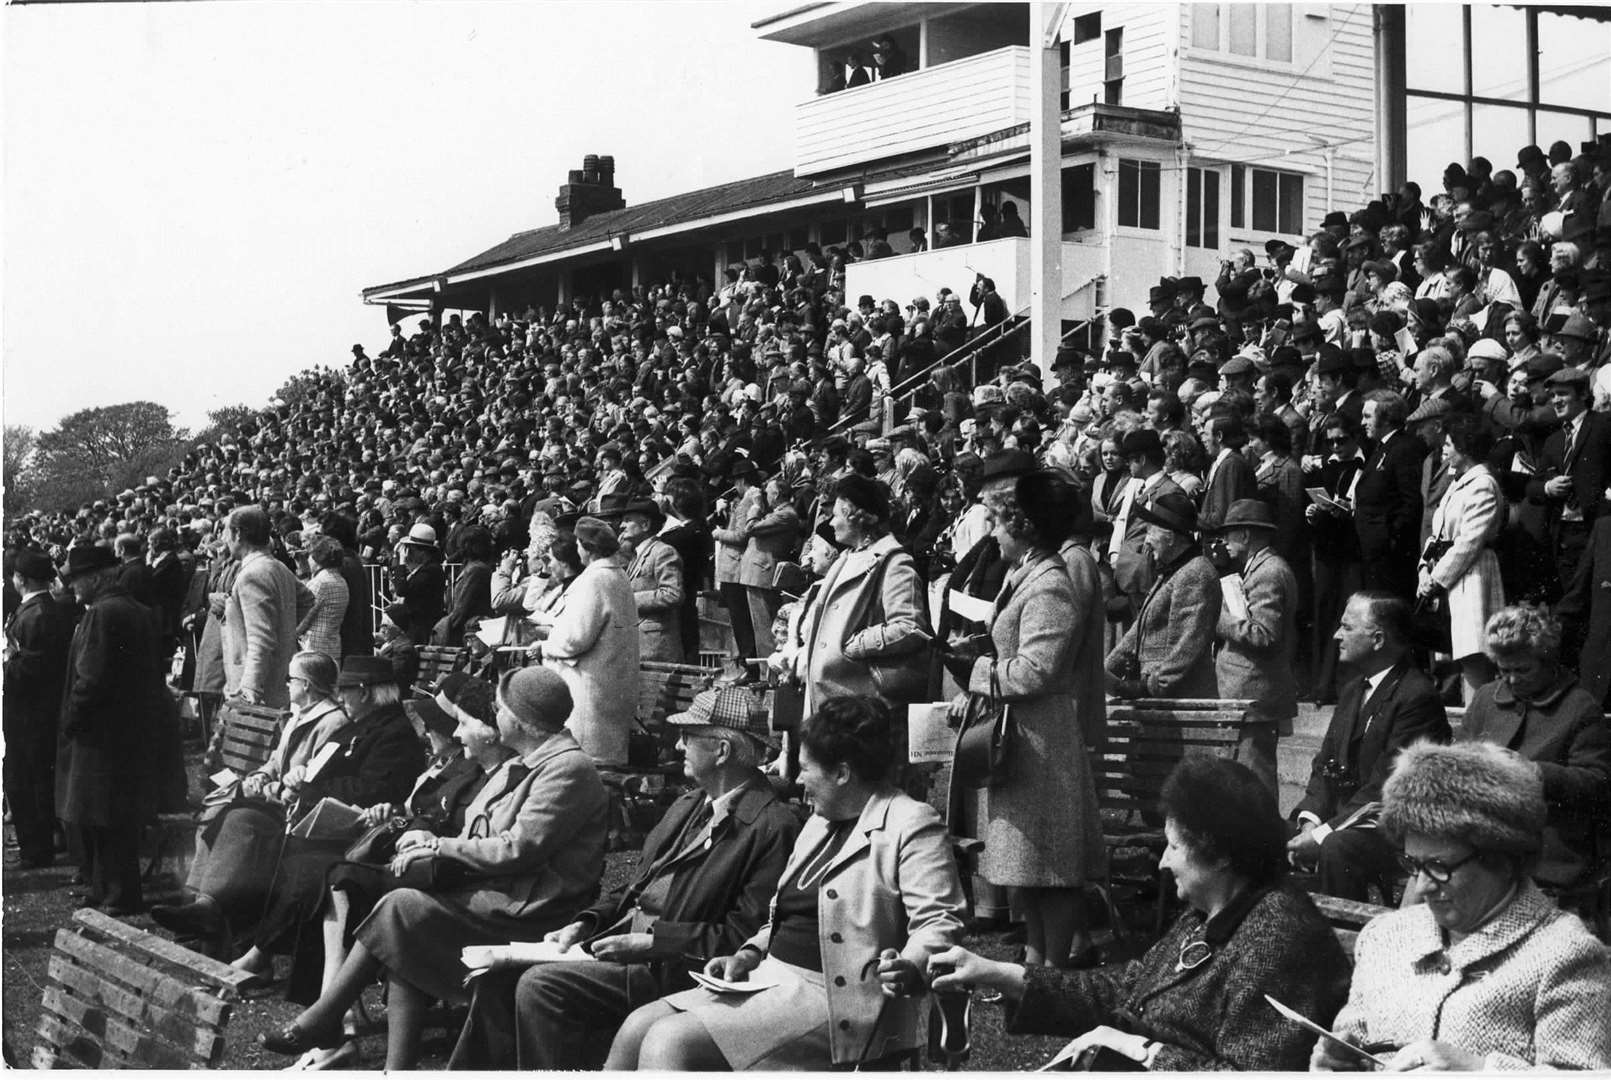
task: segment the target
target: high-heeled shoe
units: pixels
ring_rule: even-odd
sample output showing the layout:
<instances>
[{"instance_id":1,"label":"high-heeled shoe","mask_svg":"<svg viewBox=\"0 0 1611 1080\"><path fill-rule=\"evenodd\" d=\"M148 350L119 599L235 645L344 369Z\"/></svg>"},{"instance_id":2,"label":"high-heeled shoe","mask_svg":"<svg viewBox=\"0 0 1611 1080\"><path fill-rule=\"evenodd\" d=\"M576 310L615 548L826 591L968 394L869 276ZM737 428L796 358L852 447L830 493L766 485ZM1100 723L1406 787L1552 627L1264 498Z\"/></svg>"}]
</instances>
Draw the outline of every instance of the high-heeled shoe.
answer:
<instances>
[{"instance_id":1,"label":"high-heeled shoe","mask_svg":"<svg viewBox=\"0 0 1611 1080\"><path fill-rule=\"evenodd\" d=\"M289 1056L302 1054L311 1049L336 1049L347 1039L339 1023L330 1028L322 1030L307 1030L293 1022L280 1030L259 1033L259 1044L267 1051Z\"/></svg>"}]
</instances>

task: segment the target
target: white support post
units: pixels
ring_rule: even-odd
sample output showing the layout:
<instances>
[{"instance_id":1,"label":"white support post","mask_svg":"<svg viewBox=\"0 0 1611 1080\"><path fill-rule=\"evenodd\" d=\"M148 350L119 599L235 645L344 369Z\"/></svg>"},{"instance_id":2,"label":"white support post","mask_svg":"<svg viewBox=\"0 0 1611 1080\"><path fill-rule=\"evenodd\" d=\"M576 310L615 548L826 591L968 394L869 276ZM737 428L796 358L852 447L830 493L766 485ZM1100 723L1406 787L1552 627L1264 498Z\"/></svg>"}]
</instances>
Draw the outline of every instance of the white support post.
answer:
<instances>
[{"instance_id":1,"label":"white support post","mask_svg":"<svg viewBox=\"0 0 1611 1080\"><path fill-rule=\"evenodd\" d=\"M1058 40L1066 4L1053 4L1039 10L1047 18L1032 46L1030 145L1030 210L1031 358L1046 385L1050 385L1061 332L1062 285L1061 120L1061 69Z\"/></svg>"}]
</instances>

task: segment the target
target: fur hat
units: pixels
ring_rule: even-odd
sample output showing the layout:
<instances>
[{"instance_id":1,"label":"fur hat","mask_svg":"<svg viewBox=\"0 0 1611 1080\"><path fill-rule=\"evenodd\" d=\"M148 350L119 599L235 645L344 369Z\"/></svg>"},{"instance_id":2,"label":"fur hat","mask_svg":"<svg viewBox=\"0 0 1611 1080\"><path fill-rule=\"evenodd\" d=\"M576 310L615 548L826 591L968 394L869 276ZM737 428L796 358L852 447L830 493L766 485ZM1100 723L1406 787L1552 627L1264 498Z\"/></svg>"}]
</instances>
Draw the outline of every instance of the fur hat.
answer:
<instances>
[{"instance_id":1,"label":"fur hat","mask_svg":"<svg viewBox=\"0 0 1611 1080\"><path fill-rule=\"evenodd\" d=\"M1539 852L1547 814L1540 767L1503 746L1482 742L1441 745L1421 740L1401 752L1383 789L1382 828L1396 839L1411 831L1435 837L1460 840L1480 850L1525 855Z\"/></svg>"}]
</instances>

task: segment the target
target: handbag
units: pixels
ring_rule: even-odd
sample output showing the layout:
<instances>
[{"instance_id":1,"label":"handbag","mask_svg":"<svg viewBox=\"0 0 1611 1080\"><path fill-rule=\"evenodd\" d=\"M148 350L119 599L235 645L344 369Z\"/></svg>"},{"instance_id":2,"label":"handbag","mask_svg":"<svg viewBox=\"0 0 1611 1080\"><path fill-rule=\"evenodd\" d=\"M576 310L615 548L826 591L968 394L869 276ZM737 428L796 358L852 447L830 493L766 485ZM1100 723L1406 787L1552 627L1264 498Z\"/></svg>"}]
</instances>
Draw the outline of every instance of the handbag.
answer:
<instances>
[{"instance_id":1,"label":"handbag","mask_svg":"<svg viewBox=\"0 0 1611 1080\"><path fill-rule=\"evenodd\" d=\"M1009 705L1001 700L998 674L992 669L990 695L970 694L953 755L952 782L972 789L999 786L1007 781L1016 732Z\"/></svg>"},{"instance_id":2,"label":"handbag","mask_svg":"<svg viewBox=\"0 0 1611 1080\"><path fill-rule=\"evenodd\" d=\"M378 864L388 862L396 855L396 844L399 837L409 824L408 818L394 816L371 827L349 845L343 857L346 861L362 863Z\"/></svg>"}]
</instances>

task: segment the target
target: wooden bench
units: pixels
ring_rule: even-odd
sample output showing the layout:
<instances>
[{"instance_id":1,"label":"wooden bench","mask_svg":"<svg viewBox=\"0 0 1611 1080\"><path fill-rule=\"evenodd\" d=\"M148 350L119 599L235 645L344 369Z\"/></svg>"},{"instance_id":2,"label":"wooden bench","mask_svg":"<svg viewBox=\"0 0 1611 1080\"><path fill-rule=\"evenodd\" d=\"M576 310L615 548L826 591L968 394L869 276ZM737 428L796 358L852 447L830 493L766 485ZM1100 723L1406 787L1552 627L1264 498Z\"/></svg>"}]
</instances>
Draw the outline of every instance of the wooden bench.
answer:
<instances>
[{"instance_id":1,"label":"wooden bench","mask_svg":"<svg viewBox=\"0 0 1611 1080\"><path fill-rule=\"evenodd\" d=\"M698 692L710 687L715 671L698 666L651 661L642 661L639 666L639 678L637 720L652 731L663 724L667 716L688 710Z\"/></svg>"},{"instance_id":2,"label":"wooden bench","mask_svg":"<svg viewBox=\"0 0 1611 1080\"><path fill-rule=\"evenodd\" d=\"M287 710L226 700L219 710L219 757L223 765L243 777L261 767L269 758L277 742L281 725L288 714Z\"/></svg>"},{"instance_id":3,"label":"wooden bench","mask_svg":"<svg viewBox=\"0 0 1611 1080\"><path fill-rule=\"evenodd\" d=\"M637 721L639 735L646 733L657 740L655 762L600 768L600 774L610 794L608 849L614 851L635 849L673 801L687 790L680 763L671 753L676 740L674 731L666 723L666 716L689 710L696 695L709 686L714 672L694 666L645 660L639 665Z\"/></svg>"},{"instance_id":4,"label":"wooden bench","mask_svg":"<svg viewBox=\"0 0 1611 1080\"><path fill-rule=\"evenodd\" d=\"M202 1069L218 1068L222 1060L225 1029L248 975L157 936L132 927L92 909L81 909L73 915L74 926L58 929L50 959L31 1067Z\"/></svg>"},{"instance_id":5,"label":"wooden bench","mask_svg":"<svg viewBox=\"0 0 1611 1080\"><path fill-rule=\"evenodd\" d=\"M414 686L432 691L442 678L464 668L469 660L469 650L467 646L422 645L417 648L419 664Z\"/></svg>"},{"instance_id":6,"label":"wooden bench","mask_svg":"<svg viewBox=\"0 0 1611 1080\"><path fill-rule=\"evenodd\" d=\"M1192 755L1234 759L1248 701L1205 699L1140 699L1129 701L1109 701L1103 744L1089 750L1108 857L1108 873L1103 885L1110 908L1113 882L1150 889L1156 881L1157 906L1156 929L1161 934L1166 901L1164 880L1155 863L1166 843L1158 803L1164 781L1179 762Z\"/></svg>"},{"instance_id":7,"label":"wooden bench","mask_svg":"<svg viewBox=\"0 0 1611 1080\"><path fill-rule=\"evenodd\" d=\"M1346 899L1321 893L1311 892L1310 897L1320 912L1333 927L1337 937L1349 957L1353 957L1358 934L1365 924L1377 916L1395 910L1389 907Z\"/></svg>"}]
</instances>

